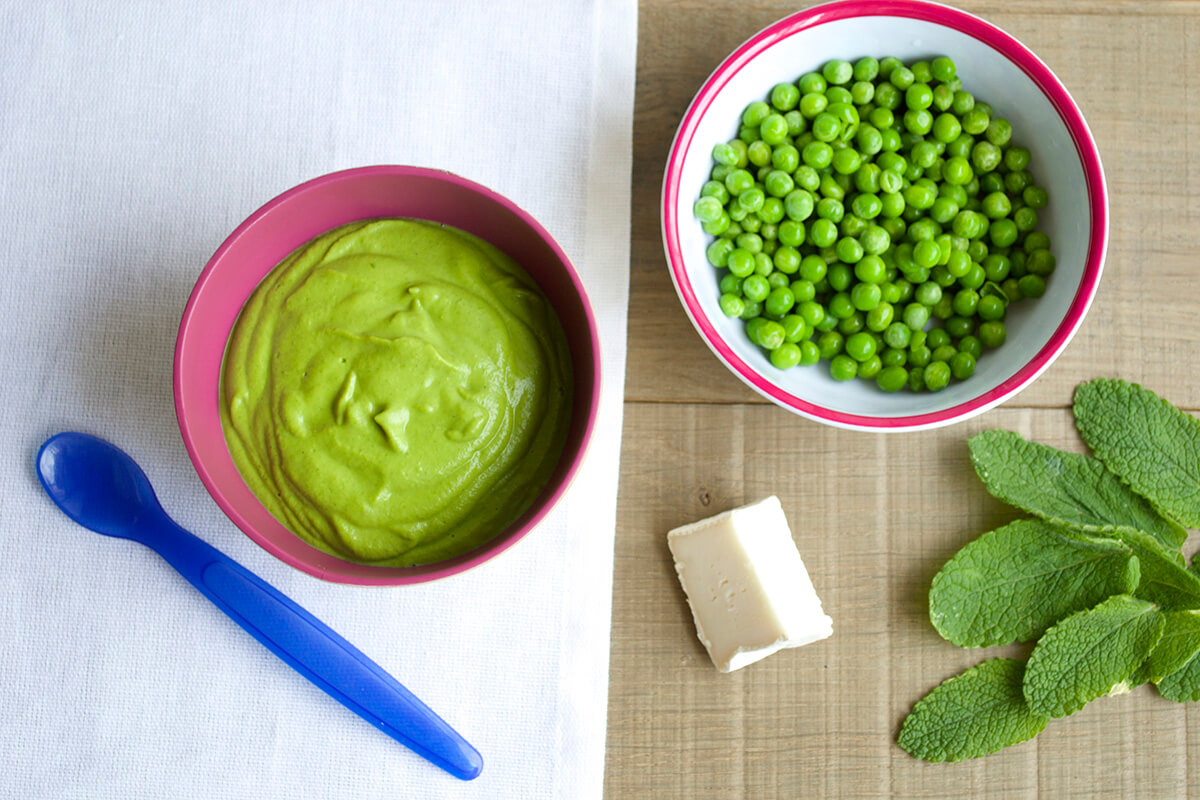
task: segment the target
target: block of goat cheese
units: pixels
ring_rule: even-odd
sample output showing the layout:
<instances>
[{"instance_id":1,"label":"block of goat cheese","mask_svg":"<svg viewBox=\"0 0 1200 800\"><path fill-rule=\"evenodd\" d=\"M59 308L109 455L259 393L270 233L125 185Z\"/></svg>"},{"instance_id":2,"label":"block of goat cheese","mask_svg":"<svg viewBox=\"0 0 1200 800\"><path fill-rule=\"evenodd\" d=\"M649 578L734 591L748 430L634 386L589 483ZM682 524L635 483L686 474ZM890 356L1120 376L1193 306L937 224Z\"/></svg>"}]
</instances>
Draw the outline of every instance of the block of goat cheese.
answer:
<instances>
[{"instance_id":1,"label":"block of goat cheese","mask_svg":"<svg viewBox=\"0 0 1200 800\"><path fill-rule=\"evenodd\" d=\"M833 622L825 613L795 544L778 497L771 496L757 503L731 510L717 516L671 530L667 538L677 572L693 614L699 638L719 671L730 672L755 662L782 649L801 646L831 636Z\"/></svg>"}]
</instances>

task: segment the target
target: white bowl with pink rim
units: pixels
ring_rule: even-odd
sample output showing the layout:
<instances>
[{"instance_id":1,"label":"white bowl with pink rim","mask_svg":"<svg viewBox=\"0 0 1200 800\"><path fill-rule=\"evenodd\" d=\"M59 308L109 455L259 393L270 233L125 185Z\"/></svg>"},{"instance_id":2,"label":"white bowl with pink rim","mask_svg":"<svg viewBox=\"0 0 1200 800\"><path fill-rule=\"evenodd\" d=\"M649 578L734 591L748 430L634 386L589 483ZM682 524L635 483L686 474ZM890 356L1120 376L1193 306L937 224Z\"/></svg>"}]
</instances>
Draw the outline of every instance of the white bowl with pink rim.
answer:
<instances>
[{"instance_id":1,"label":"white bowl with pink rim","mask_svg":"<svg viewBox=\"0 0 1200 800\"><path fill-rule=\"evenodd\" d=\"M1065 348L1081 324L1098 287L1107 247L1109 201L1097 146L1079 108L1053 72L1021 42L983 19L944 5L913 0L850 0L815 6L787 17L758 32L727 57L705 82L684 115L671 149L664 176L661 219L667 262L683 307L706 344L737 377L772 402L812 420L843 428L882 431L928 429L962 421L1007 400L1038 377ZM835 58L852 61L865 56L893 55L908 63L945 54L955 61L965 89L1012 123L1013 140L1032 151L1030 171L1050 195L1050 204L1039 213L1039 229L1049 234L1058 265L1042 298L1013 305L1007 317L1008 341L980 357L975 374L937 393L882 392L869 380L838 382L831 378L826 364L779 371L747 337L741 320L727 318L719 309L719 273L706 260L707 236L691 209L712 167L712 146L736 137L742 110L752 101L765 99L775 83L791 81Z\"/></svg>"}]
</instances>

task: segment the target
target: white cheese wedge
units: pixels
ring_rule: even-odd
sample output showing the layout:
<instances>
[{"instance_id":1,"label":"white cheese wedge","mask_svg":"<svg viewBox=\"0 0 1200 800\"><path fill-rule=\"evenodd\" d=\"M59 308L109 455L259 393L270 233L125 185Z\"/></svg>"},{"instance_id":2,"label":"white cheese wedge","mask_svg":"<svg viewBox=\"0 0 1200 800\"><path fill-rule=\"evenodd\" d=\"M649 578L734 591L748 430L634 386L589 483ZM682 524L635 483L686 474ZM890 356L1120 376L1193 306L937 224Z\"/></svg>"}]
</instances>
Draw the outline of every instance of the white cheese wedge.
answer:
<instances>
[{"instance_id":1,"label":"white cheese wedge","mask_svg":"<svg viewBox=\"0 0 1200 800\"><path fill-rule=\"evenodd\" d=\"M719 671L729 673L785 648L797 647L831 636L832 620L826 615L795 544L778 497L771 496L763 500L668 532L668 545L694 618L699 638Z\"/></svg>"}]
</instances>

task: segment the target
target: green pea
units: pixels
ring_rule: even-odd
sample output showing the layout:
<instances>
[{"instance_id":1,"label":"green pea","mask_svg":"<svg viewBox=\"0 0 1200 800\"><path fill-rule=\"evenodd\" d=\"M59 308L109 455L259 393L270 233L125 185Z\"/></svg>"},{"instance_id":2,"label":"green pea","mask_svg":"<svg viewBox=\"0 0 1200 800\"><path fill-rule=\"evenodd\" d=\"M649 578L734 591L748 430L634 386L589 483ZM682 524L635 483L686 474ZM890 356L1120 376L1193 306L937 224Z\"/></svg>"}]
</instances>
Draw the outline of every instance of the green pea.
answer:
<instances>
[{"instance_id":1,"label":"green pea","mask_svg":"<svg viewBox=\"0 0 1200 800\"><path fill-rule=\"evenodd\" d=\"M859 332L848 337L845 341L845 345L844 349L846 354L858 362L863 362L875 355L876 349L876 343L874 337L865 332Z\"/></svg>"},{"instance_id":2,"label":"green pea","mask_svg":"<svg viewBox=\"0 0 1200 800\"><path fill-rule=\"evenodd\" d=\"M773 87L770 94L770 104L776 109L782 112L786 112L794 109L798 105L800 94L798 89L794 84L788 83L780 83Z\"/></svg>"},{"instance_id":3,"label":"green pea","mask_svg":"<svg viewBox=\"0 0 1200 800\"><path fill-rule=\"evenodd\" d=\"M799 365L804 366L811 366L816 364L820 359L820 354L818 346L814 342L806 340L798 343L800 354Z\"/></svg>"},{"instance_id":4,"label":"green pea","mask_svg":"<svg viewBox=\"0 0 1200 800\"><path fill-rule=\"evenodd\" d=\"M887 267L881 258L876 255L867 254L856 260L853 270L856 278L863 283L877 285L883 283L887 277Z\"/></svg>"},{"instance_id":5,"label":"green pea","mask_svg":"<svg viewBox=\"0 0 1200 800\"><path fill-rule=\"evenodd\" d=\"M773 196L782 198L790 193L794 188L794 180L790 174L781 170L775 169L768 173L764 181L764 187L767 193Z\"/></svg>"},{"instance_id":6,"label":"green pea","mask_svg":"<svg viewBox=\"0 0 1200 800\"><path fill-rule=\"evenodd\" d=\"M1038 298L1043 296L1046 290L1046 284L1043 277L1035 274L1028 274L1023 276L1018 280L1018 284L1020 291L1023 296L1034 298Z\"/></svg>"},{"instance_id":7,"label":"green pea","mask_svg":"<svg viewBox=\"0 0 1200 800\"><path fill-rule=\"evenodd\" d=\"M756 330L757 336L752 338L763 348L769 350L773 350L782 345L785 341L786 332L781 323L773 320L764 320L762 324L758 326Z\"/></svg>"},{"instance_id":8,"label":"green pea","mask_svg":"<svg viewBox=\"0 0 1200 800\"><path fill-rule=\"evenodd\" d=\"M811 335L811 329L802 316L792 313L784 316L780 321L785 331L785 342L796 343L805 339Z\"/></svg>"},{"instance_id":9,"label":"green pea","mask_svg":"<svg viewBox=\"0 0 1200 800\"><path fill-rule=\"evenodd\" d=\"M805 225L801 222L789 219L781 223L778 227L778 237L780 244L789 247L795 248L804 244L806 237L806 230Z\"/></svg>"},{"instance_id":10,"label":"green pea","mask_svg":"<svg viewBox=\"0 0 1200 800\"><path fill-rule=\"evenodd\" d=\"M911 133L922 136L931 132L933 124L933 115L926 109L910 109L903 116L904 127Z\"/></svg>"},{"instance_id":11,"label":"green pea","mask_svg":"<svg viewBox=\"0 0 1200 800\"><path fill-rule=\"evenodd\" d=\"M913 71L905 66L901 65L892 70L887 79L892 86L901 91L905 91L914 83L915 79Z\"/></svg>"},{"instance_id":12,"label":"green pea","mask_svg":"<svg viewBox=\"0 0 1200 800\"><path fill-rule=\"evenodd\" d=\"M969 352L959 350L949 362L949 366L953 377L959 380L965 380L974 374L976 367L976 356Z\"/></svg>"},{"instance_id":13,"label":"green pea","mask_svg":"<svg viewBox=\"0 0 1200 800\"><path fill-rule=\"evenodd\" d=\"M799 303L798 312L808 325L815 327L823 322L826 317L826 311L824 306L814 301L807 301Z\"/></svg>"},{"instance_id":14,"label":"green pea","mask_svg":"<svg viewBox=\"0 0 1200 800\"><path fill-rule=\"evenodd\" d=\"M905 93L905 102L909 109L913 109L920 110L927 109L932 105L933 97L931 88L925 83L915 83L908 87Z\"/></svg>"},{"instance_id":15,"label":"green pea","mask_svg":"<svg viewBox=\"0 0 1200 800\"><path fill-rule=\"evenodd\" d=\"M833 148L824 141L814 141L805 146L801 153L803 162L814 169L819 170L828 168L832 162L833 156ZM732 193L737 194L732 187L728 187Z\"/></svg>"},{"instance_id":16,"label":"green pea","mask_svg":"<svg viewBox=\"0 0 1200 800\"><path fill-rule=\"evenodd\" d=\"M757 274L751 274L744 279L742 287L743 293L746 299L756 302L764 302L771 290L768 281L764 276Z\"/></svg>"},{"instance_id":17,"label":"green pea","mask_svg":"<svg viewBox=\"0 0 1200 800\"><path fill-rule=\"evenodd\" d=\"M925 387L930 391L935 392L946 388L949 383L951 375L951 371L949 366L945 361L939 360L935 360L925 367L923 378L924 378Z\"/></svg>"},{"instance_id":18,"label":"green pea","mask_svg":"<svg viewBox=\"0 0 1200 800\"><path fill-rule=\"evenodd\" d=\"M809 237L815 246L822 248L832 246L837 239L838 232L835 223L828 219L822 218L813 222L809 228Z\"/></svg>"},{"instance_id":19,"label":"green pea","mask_svg":"<svg viewBox=\"0 0 1200 800\"><path fill-rule=\"evenodd\" d=\"M987 280L998 283L1004 281L1010 273L1011 269L1011 260L1006 256L998 254L992 254L985 257L981 264L984 269Z\"/></svg>"},{"instance_id":20,"label":"green pea","mask_svg":"<svg viewBox=\"0 0 1200 800\"><path fill-rule=\"evenodd\" d=\"M885 299L873 308L867 311L866 325L869 330L878 333L882 333L891 325L895 315L895 309L894 305Z\"/></svg>"},{"instance_id":21,"label":"green pea","mask_svg":"<svg viewBox=\"0 0 1200 800\"><path fill-rule=\"evenodd\" d=\"M742 297L731 293L725 293L720 296L719 301L719 306L722 312L728 317L735 318L740 316L744 310L745 303Z\"/></svg>"},{"instance_id":22,"label":"green pea","mask_svg":"<svg viewBox=\"0 0 1200 800\"><path fill-rule=\"evenodd\" d=\"M1001 149L990 141L980 141L973 146L971 154L971 163L976 174L988 173L1000 166L1003 156Z\"/></svg>"},{"instance_id":23,"label":"green pea","mask_svg":"<svg viewBox=\"0 0 1200 800\"><path fill-rule=\"evenodd\" d=\"M983 198L982 203L982 210L985 215L992 219L1000 219L1005 217L1011 212L1012 208L1011 202L1007 195L1001 191L994 191Z\"/></svg>"},{"instance_id":24,"label":"green pea","mask_svg":"<svg viewBox=\"0 0 1200 800\"><path fill-rule=\"evenodd\" d=\"M854 71L852 65L847 61L838 59L834 59L826 63L822 68L822 75L829 85L839 85L849 83L853 78Z\"/></svg>"},{"instance_id":25,"label":"green pea","mask_svg":"<svg viewBox=\"0 0 1200 800\"><path fill-rule=\"evenodd\" d=\"M1005 177L1005 190L1014 195L1022 194L1025 188L1033 184L1032 176L1027 169L1018 171L1009 172Z\"/></svg>"},{"instance_id":26,"label":"green pea","mask_svg":"<svg viewBox=\"0 0 1200 800\"><path fill-rule=\"evenodd\" d=\"M835 246L838 258L843 262L847 264L853 264L860 260L864 254L864 250L861 244L855 239L848 236L838 239Z\"/></svg>"},{"instance_id":27,"label":"green pea","mask_svg":"<svg viewBox=\"0 0 1200 800\"><path fill-rule=\"evenodd\" d=\"M990 115L986 108L982 104L977 102L971 110L962 115L962 126L964 131L972 135L976 135L983 134L987 129L990 122Z\"/></svg>"},{"instance_id":28,"label":"green pea","mask_svg":"<svg viewBox=\"0 0 1200 800\"><path fill-rule=\"evenodd\" d=\"M844 338L842 334L836 331L828 331L823 333L817 338L816 343L820 353L821 358L825 360L830 360L842 352L844 345Z\"/></svg>"},{"instance_id":29,"label":"green pea","mask_svg":"<svg viewBox=\"0 0 1200 800\"><path fill-rule=\"evenodd\" d=\"M737 247L727 255L727 266L731 273L738 277L744 278L752 274L755 268L755 261L754 254L743 248Z\"/></svg>"},{"instance_id":30,"label":"green pea","mask_svg":"<svg viewBox=\"0 0 1200 800\"><path fill-rule=\"evenodd\" d=\"M845 175L849 175L855 173L863 165L862 156L854 149L848 147L835 151L832 158L831 165L836 172Z\"/></svg>"},{"instance_id":31,"label":"green pea","mask_svg":"<svg viewBox=\"0 0 1200 800\"><path fill-rule=\"evenodd\" d=\"M1024 188L1022 192L1022 199L1030 208L1037 209L1044 208L1048 202L1048 193L1044 188L1033 185L1029 185Z\"/></svg>"},{"instance_id":32,"label":"green pea","mask_svg":"<svg viewBox=\"0 0 1200 800\"><path fill-rule=\"evenodd\" d=\"M965 157L958 155L954 155L946 161L942 168L942 174L943 180L953 185L963 186L967 184L973 179L974 175L971 165Z\"/></svg>"},{"instance_id":33,"label":"green pea","mask_svg":"<svg viewBox=\"0 0 1200 800\"><path fill-rule=\"evenodd\" d=\"M833 379L842 382L853 380L857 374L858 366L856 361L847 355L843 354L832 357L830 364L830 374Z\"/></svg>"},{"instance_id":34,"label":"green pea","mask_svg":"<svg viewBox=\"0 0 1200 800\"><path fill-rule=\"evenodd\" d=\"M912 303L905 307L902 317L904 323L914 332L922 330L928 322L931 314L929 306L916 302L918 303Z\"/></svg>"},{"instance_id":35,"label":"green pea","mask_svg":"<svg viewBox=\"0 0 1200 800\"><path fill-rule=\"evenodd\" d=\"M954 311L952 299L949 294L944 294L941 300L931 308L931 312L934 318L944 321L954 315Z\"/></svg>"},{"instance_id":36,"label":"green pea","mask_svg":"<svg viewBox=\"0 0 1200 800\"><path fill-rule=\"evenodd\" d=\"M806 164L801 164L793 173L793 178L797 186L811 193L818 191L820 184L820 174L812 167Z\"/></svg>"},{"instance_id":37,"label":"green pea","mask_svg":"<svg viewBox=\"0 0 1200 800\"><path fill-rule=\"evenodd\" d=\"M1006 311L1006 304L1001 298L994 295L985 295L979 298L977 313L982 320L989 321L1000 320L1004 318Z\"/></svg>"},{"instance_id":38,"label":"green pea","mask_svg":"<svg viewBox=\"0 0 1200 800\"><path fill-rule=\"evenodd\" d=\"M933 78L938 81L945 83L954 79L956 75L956 66L953 60L945 56L940 56L935 58L931 62L930 67Z\"/></svg>"},{"instance_id":39,"label":"green pea","mask_svg":"<svg viewBox=\"0 0 1200 800\"><path fill-rule=\"evenodd\" d=\"M764 223L771 224L775 224L783 220L785 213L783 203L781 199L777 197L766 197L762 206L756 214Z\"/></svg>"},{"instance_id":40,"label":"green pea","mask_svg":"<svg viewBox=\"0 0 1200 800\"><path fill-rule=\"evenodd\" d=\"M911 366L918 367L923 367L930 363L932 359L932 350L926 345L914 345L909 348L908 362Z\"/></svg>"},{"instance_id":41,"label":"green pea","mask_svg":"<svg viewBox=\"0 0 1200 800\"><path fill-rule=\"evenodd\" d=\"M865 253L869 255L879 255L887 251L891 244L891 238L886 229L878 225L868 225L860 235L859 240ZM882 210L882 202L879 206Z\"/></svg>"},{"instance_id":42,"label":"green pea","mask_svg":"<svg viewBox=\"0 0 1200 800\"><path fill-rule=\"evenodd\" d=\"M808 127L807 120L797 108L787 112L783 115L788 128L788 135L793 138L798 137L805 133Z\"/></svg>"},{"instance_id":43,"label":"green pea","mask_svg":"<svg viewBox=\"0 0 1200 800\"><path fill-rule=\"evenodd\" d=\"M1012 126L1008 121L1002 118L994 118L989 121L985 134L989 142L998 147L1002 147L1008 144L1012 135Z\"/></svg>"},{"instance_id":44,"label":"green pea","mask_svg":"<svg viewBox=\"0 0 1200 800\"><path fill-rule=\"evenodd\" d=\"M769 315L781 317L788 313L795 304L795 297L789 288L774 288L766 297L764 301L764 307Z\"/></svg>"},{"instance_id":45,"label":"green pea","mask_svg":"<svg viewBox=\"0 0 1200 800\"><path fill-rule=\"evenodd\" d=\"M1025 267L1029 274L1044 278L1052 274L1056 266L1056 258L1049 250L1043 249L1039 249L1031 252L1027 255Z\"/></svg>"},{"instance_id":46,"label":"green pea","mask_svg":"<svg viewBox=\"0 0 1200 800\"><path fill-rule=\"evenodd\" d=\"M910 343L912 334L912 329L903 322L894 322L889 325L884 333L884 340L889 347L899 349L903 349L908 347Z\"/></svg>"},{"instance_id":47,"label":"green pea","mask_svg":"<svg viewBox=\"0 0 1200 800\"><path fill-rule=\"evenodd\" d=\"M975 321L971 317L953 316L946 320L944 324L946 333L954 339L961 339L974 333L976 325Z\"/></svg>"},{"instance_id":48,"label":"green pea","mask_svg":"<svg viewBox=\"0 0 1200 800\"><path fill-rule=\"evenodd\" d=\"M849 267L842 263L832 264L827 273L827 278L831 288L836 292L842 292L847 290L852 280L852 274Z\"/></svg>"},{"instance_id":49,"label":"green pea","mask_svg":"<svg viewBox=\"0 0 1200 800\"><path fill-rule=\"evenodd\" d=\"M1031 153L1027 148L1014 146L1007 149L1004 155L1004 166L1010 171L1019 171L1027 169L1031 160Z\"/></svg>"},{"instance_id":50,"label":"green pea","mask_svg":"<svg viewBox=\"0 0 1200 800\"><path fill-rule=\"evenodd\" d=\"M1019 231L1024 232L1028 232L1032 231L1037 227L1038 219L1037 211L1030 207L1026 206L1017 210L1013 214L1013 220Z\"/></svg>"},{"instance_id":51,"label":"green pea","mask_svg":"<svg viewBox=\"0 0 1200 800\"><path fill-rule=\"evenodd\" d=\"M1003 344L1006 339L1006 329L1004 323L1000 321L986 321L979 325L978 336L984 346L991 348L998 347Z\"/></svg>"},{"instance_id":52,"label":"green pea","mask_svg":"<svg viewBox=\"0 0 1200 800\"><path fill-rule=\"evenodd\" d=\"M954 346L950 344L946 344L938 347L932 351L931 362L939 362L948 363L957 352Z\"/></svg>"},{"instance_id":53,"label":"green pea","mask_svg":"<svg viewBox=\"0 0 1200 800\"><path fill-rule=\"evenodd\" d=\"M1017 224L1011 219L1004 218L995 220L990 224L988 233L992 243L998 247L1010 247L1015 244L1020 234Z\"/></svg>"},{"instance_id":54,"label":"green pea","mask_svg":"<svg viewBox=\"0 0 1200 800\"><path fill-rule=\"evenodd\" d=\"M827 262L817 254L811 254L804 257L801 261L799 267L799 273L802 278L815 284L820 281L825 277L827 270Z\"/></svg>"},{"instance_id":55,"label":"green pea","mask_svg":"<svg viewBox=\"0 0 1200 800\"><path fill-rule=\"evenodd\" d=\"M886 366L877 374L875 379L879 389L889 393L898 391L908 384L908 372L902 365Z\"/></svg>"},{"instance_id":56,"label":"green pea","mask_svg":"<svg viewBox=\"0 0 1200 800\"><path fill-rule=\"evenodd\" d=\"M771 165L777 170L787 174L790 179L792 174L798 168L800 161L799 151L793 145L783 145L773 149L771 156Z\"/></svg>"},{"instance_id":57,"label":"green pea","mask_svg":"<svg viewBox=\"0 0 1200 800\"><path fill-rule=\"evenodd\" d=\"M905 366L908 362L908 354L906 349L888 347L881 355L881 360L884 367Z\"/></svg>"},{"instance_id":58,"label":"green pea","mask_svg":"<svg viewBox=\"0 0 1200 800\"><path fill-rule=\"evenodd\" d=\"M772 290L789 287L789 282L788 275L778 271L774 271L766 276L768 283Z\"/></svg>"},{"instance_id":59,"label":"green pea","mask_svg":"<svg viewBox=\"0 0 1200 800\"><path fill-rule=\"evenodd\" d=\"M970 354L977 360L982 356L982 344L979 338L975 335L967 335L958 341L957 345L958 351Z\"/></svg>"},{"instance_id":60,"label":"green pea","mask_svg":"<svg viewBox=\"0 0 1200 800\"><path fill-rule=\"evenodd\" d=\"M769 352L769 359L773 366L779 369L787 369L798 365L801 360L801 352L800 347L793 343L785 342Z\"/></svg>"},{"instance_id":61,"label":"green pea","mask_svg":"<svg viewBox=\"0 0 1200 800\"><path fill-rule=\"evenodd\" d=\"M953 104L954 90L947 84L939 84L933 88L933 107L942 112L948 112Z\"/></svg>"}]
</instances>

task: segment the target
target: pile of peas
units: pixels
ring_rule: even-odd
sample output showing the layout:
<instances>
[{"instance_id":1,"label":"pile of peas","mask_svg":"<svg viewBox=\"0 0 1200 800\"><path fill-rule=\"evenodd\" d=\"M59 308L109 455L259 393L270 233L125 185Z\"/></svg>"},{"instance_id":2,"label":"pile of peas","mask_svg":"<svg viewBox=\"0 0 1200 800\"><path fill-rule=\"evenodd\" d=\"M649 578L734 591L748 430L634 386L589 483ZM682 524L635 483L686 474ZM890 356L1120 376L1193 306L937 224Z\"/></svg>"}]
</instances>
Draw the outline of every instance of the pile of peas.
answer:
<instances>
[{"instance_id":1,"label":"pile of peas","mask_svg":"<svg viewBox=\"0 0 1200 800\"><path fill-rule=\"evenodd\" d=\"M826 360L834 380L874 379L881 390L938 391L973 374L983 350L1004 344L1007 306L1026 298L1041 298L1056 264L1048 235L1035 229L1048 197L1029 172L1030 150L1012 143L1012 125L963 89L953 61L943 56L906 65L894 57L862 58L853 64L841 59L770 90L769 102L755 101L744 110L737 139L713 147L714 167L693 209L705 232L717 238L707 247L707 260L720 271L720 306L724 314L744 320L746 332L780 370Z\"/></svg>"}]
</instances>

